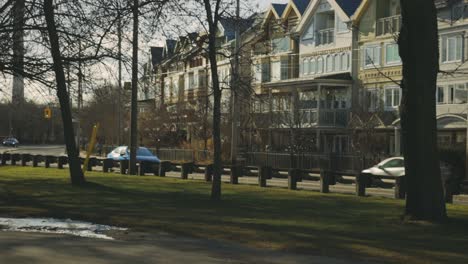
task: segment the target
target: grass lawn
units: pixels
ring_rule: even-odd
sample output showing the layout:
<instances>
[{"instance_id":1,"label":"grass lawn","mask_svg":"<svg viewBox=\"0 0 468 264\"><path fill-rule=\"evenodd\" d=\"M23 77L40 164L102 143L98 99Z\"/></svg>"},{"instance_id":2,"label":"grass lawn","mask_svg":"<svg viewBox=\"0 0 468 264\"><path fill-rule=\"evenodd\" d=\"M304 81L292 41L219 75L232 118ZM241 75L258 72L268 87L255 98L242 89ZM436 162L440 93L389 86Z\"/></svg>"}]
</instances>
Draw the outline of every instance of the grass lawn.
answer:
<instances>
[{"instance_id":1,"label":"grass lawn","mask_svg":"<svg viewBox=\"0 0 468 264\"><path fill-rule=\"evenodd\" d=\"M68 170L5 166L0 168L0 216L25 216L69 218L127 227L139 231L154 232L163 231L197 237L235 241L249 246L262 247L319 255L397 263L468 263L468 206L448 205L450 221L443 225L424 223L402 223L400 219L404 205L402 201L374 197L360 198L352 195L328 194L306 191L292 191L276 188L260 188L253 186L223 184L223 201L213 202L209 200L210 185L204 182L147 176L124 176L116 174L88 173L87 180L91 183L85 187L72 187L69 183Z\"/></svg>"}]
</instances>

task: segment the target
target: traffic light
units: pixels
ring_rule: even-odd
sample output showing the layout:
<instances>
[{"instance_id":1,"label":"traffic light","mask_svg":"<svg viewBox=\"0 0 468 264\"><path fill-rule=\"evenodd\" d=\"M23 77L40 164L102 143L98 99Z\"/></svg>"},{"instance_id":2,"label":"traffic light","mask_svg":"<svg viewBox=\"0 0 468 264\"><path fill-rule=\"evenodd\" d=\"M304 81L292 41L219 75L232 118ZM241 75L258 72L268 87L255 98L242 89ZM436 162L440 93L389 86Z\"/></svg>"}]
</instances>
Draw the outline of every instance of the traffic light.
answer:
<instances>
[{"instance_id":1,"label":"traffic light","mask_svg":"<svg viewBox=\"0 0 468 264\"><path fill-rule=\"evenodd\" d=\"M47 106L44 110L44 118L46 119L50 119L51 117L51 113L52 115L51 109L48 107Z\"/></svg>"}]
</instances>

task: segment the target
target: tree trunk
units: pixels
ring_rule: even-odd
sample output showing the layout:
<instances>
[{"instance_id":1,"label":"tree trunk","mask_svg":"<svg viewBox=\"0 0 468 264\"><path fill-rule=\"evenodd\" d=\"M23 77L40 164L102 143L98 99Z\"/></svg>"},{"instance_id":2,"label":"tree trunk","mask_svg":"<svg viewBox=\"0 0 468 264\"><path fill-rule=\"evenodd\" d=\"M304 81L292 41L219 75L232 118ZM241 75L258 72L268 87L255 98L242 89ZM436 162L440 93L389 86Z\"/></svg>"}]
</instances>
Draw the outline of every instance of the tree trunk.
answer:
<instances>
[{"instance_id":1,"label":"tree trunk","mask_svg":"<svg viewBox=\"0 0 468 264\"><path fill-rule=\"evenodd\" d=\"M436 109L435 99L437 82L437 75L439 70L437 12L433 1L423 0L401 0L403 25L398 42L403 65L403 79L401 85L402 89L401 118L403 145L407 181L406 216L412 219L435 221L440 221L446 218L446 211L438 157L437 140Z\"/></svg>"},{"instance_id":2,"label":"tree trunk","mask_svg":"<svg viewBox=\"0 0 468 264\"><path fill-rule=\"evenodd\" d=\"M133 46L132 69L132 84L131 107L131 114L130 147L130 158L129 175L136 175L137 172L136 167L137 135L137 120L138 116L137 109L137 103L138 81L138 25L139 23L138 10L139 0L133 0Z\"/></svg>"},{"instance_id":3,"label":"tree trunk","mask_svg":"<svg viewBox=\"0 0 468 264\"><path fill-rule=\"evenodd\" d=\"M206 11L209 28L208 47L208 53L210 64L212 80L213 98L213 132L212 132L214 148L214 152L213 177L211 195L212 200L221 200L221 172L222 168L221 151L221 132L220 128L221 116L221 90L219 84L218 69L216 55L216 33L218 18L218 9L220 0L216 0L216 5L214 13L211 7L210 0L204 0L205 10Z\"/></svg>"},{"instance_id":4,"label":"tree trunk","mask_svg":"<svg viewBox=\"0 0 468 264\"><path fill-rule=\"evenodd\" d=\"M81 185L85 183L85 179L80 167L79 154L75 143L71 112L66 84L65 73L64 75L63 64L60 49L59 38L54 19L53 0L44 0L44 13L47 25L47 29L50 41L51 49L51 54L54 62L53 66L56 77L57 94L60 104L62 118L64 129L64 135L67 153L68 153L70 175L72 184L75 185Z\"/></svg>"}]
</instances>

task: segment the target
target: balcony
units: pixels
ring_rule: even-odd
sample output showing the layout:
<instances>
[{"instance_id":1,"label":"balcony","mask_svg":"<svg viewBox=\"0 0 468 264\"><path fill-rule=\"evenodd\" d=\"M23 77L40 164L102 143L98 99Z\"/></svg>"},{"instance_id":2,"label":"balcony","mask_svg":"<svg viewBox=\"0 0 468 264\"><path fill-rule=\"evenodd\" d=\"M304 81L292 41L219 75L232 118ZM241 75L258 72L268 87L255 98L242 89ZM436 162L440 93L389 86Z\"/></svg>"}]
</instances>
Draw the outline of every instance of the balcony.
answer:
<instances>
[{"instance_id":1,"label":"balcony","mask_svg":"<svg viewBox=\"0 0 468 264\"><path fill-rule=\"evenodd\" d=\"M342 127L346 127L348 120L348 110L344 109L308 109L299 111L300 117L299 116L303 127L314 126L321 126Z\"/></svg>"},{"instance_id":2,"label":"balcony","mask_svg":"<svg viewBox=\"0 0 468 264\"><path fill-rule=\"evenodd\" d=\"M335 32L334 28L327 28L329 29L325 29L317 31L316 32L316 46L329 44L334 43L335 37L334 31Z\"/></svg>"},{"instance_id":3,"label":"balcony","mask_svg":"<svg viewBox=\"0 0 468 264\"><path fill-rule=\"evenodd\" d=\"M319 116L319 125L321 126L325 126L342 127L346 126L348 121L348 110L342 109L320 109Z\"/></svg>"},{"instance_id":4,"label":"balcony","mask_svg":"<svg viewBox=\"0 0 468 264\"><path fill-rule=\"evenodd\" d=\"M349 111L345 109L303 109L298 111L298 117L295 119L292 115L291 111L273 111L271 114L266 112L253 114L255 125L259 128L310 128L319 126L326 127L345 127L348 122L348 115ZM271 122L269 121L271 116Z\"/></svg>"},{"instance_id":5,"label":"balcony","mask_svg":"<svg viewBox=\"0 0 468 264\"><path fill-rule=\"evenodd\" d=\"M377 18L376 27L376 36L381 36L389 34L395 34L399 32L402 25L402 22L401 15L397 15L395 16L386 17L378 19Z\"/></svg>"}]
</instances>

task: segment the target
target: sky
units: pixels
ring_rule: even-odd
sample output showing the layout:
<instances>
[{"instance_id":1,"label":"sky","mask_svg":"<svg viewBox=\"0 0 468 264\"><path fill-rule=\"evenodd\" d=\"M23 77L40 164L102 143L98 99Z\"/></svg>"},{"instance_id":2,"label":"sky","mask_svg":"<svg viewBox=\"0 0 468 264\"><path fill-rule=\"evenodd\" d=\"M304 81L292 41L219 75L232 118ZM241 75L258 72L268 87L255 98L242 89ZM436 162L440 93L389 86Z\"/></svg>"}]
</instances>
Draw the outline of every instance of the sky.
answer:
<instances>
[{"instance_id":1,"label":"sky","mask_svg":"<svg viewBox=\"0 0 468 264\"><path fill-rule=\"evenodd\" d=\"M286 3L289 1L285 0L272 0L274 1L268 0L257 0L259 1L254 1L252 2L257 2L259 3L259 7L266 10L269 6L270 3Z\"/></svg>"},{"instance_id":2,"label":"sky","mask_svg":"<svg viewBox=\"0 0 468 264\"><path fill-rule=\"evenodd\" d=\"M30 99L32 99L41 103L49 103L56 102L55 92L44 88L38 87L35 85L27 83L25 89L25 96ZM0 100L5 99L9 100L11 97L11 78L4 76L0 76ZM148 42L140 42L140 48L141 52L139 58L141 64L147 61L149 56L148 52L151 46L160 45L162 40L155 40ZM286 3L289 1L287 0L240 0L242 6L242 2L252 4L255 6L258 4L258 9L261 10L266 11L269 7L271 3ZM117 63L109 63L109 67L111 70L107 72L108 78L110 82L116 82L116 75L113 69L117 67ZM127 71L124 67L123 72L123 78L130 78L130 69ZM130 48L126 50L130 53ZM107 69L102 69L103 73Z\"/></svg>"}]
</instances>

